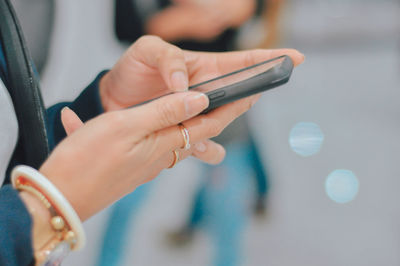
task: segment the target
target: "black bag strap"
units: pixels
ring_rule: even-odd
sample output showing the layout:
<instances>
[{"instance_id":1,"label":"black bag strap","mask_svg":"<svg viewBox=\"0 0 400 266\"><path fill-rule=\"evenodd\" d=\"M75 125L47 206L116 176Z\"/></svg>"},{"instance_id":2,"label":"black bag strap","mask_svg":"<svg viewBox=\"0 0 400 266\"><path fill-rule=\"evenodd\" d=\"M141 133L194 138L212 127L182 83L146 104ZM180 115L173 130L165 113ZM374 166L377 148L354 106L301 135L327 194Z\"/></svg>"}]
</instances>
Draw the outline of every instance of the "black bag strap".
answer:
<instances>
[{"instance_id":1,"label":"black bag strap","mask_svg":"<svg viewBox=\"0 0 400 266\"><path fill-rule=\"evenodd\" d=\"M0 40L3 46L4 54L7 66L7 88L13 103L18 122L19 130L17 149L13 154L19 158L14 158L17 162L29 165L33 167L38 168L48 156L49 152L49 148L46 127L46 114L42 98L41 97L38 81L33 69L31 58L25 44L24 38L14 10L9 0L0 0Z\"/></svg>"}]
</instances>

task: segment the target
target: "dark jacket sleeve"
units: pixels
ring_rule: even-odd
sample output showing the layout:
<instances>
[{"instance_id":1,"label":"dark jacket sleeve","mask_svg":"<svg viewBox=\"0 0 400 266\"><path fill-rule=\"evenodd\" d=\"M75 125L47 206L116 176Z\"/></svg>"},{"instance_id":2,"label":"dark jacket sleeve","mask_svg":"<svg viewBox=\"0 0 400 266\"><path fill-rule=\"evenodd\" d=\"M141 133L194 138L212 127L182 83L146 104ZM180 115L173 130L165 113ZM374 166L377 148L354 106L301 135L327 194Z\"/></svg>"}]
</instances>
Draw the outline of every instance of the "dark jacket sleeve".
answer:
<instances>
[{"instance_id":1,"label":"dark jacket sleeve","mask_svg":"<svg viewBox=\"0 0 400 266\"><path fill-rule=\"evenodd\" d=\"M85 122L104 112L100 98L99 91L99 82L101 78L108 71L102 71L96 78L78 97L74 102L65 102L59 103L51 107L47 111L48 119L47 124L49 143L51 151L63 138L65 138L66 134L61 122L61 115L60 113L63 108L67 106L75 112L83 122Z\"/></svg>"},{"instance_id":2,"label":"dark jacket sleeve","mask_svg":"<svg viewBox=\"0 0 400 266\"><path fill-rule=\"evenodd\" d=\"M23 202L19 196L17 191L10 185L4 185L0 190L0 265L14 266L25 265L30 265L33 260L32 237L31 238L32 224L32 220ZM47 126L50 145L51 149L67 135L62 126L60 116L60 112L63 107L67 106L76 112L84 122L96 116L104 111L101 103L98 86L100 78L107 72L105 71L98 75L96 79L84 90L74 102L66 102L57 104L51 107L47 110L48 116L48 122Z\"/></svg>"},{"instance_id":3,"label":"dark jacket sleeve","mask_svg":"<svg viewBox=\"0 0 400 266\"><path fill-rule=\"evenodd\" d=\"M11 185L7 185L0 188L0 265L7 265L11 266L22 265L29 265L32 261L33 255L31 233L32 222L29 214L25 206L19 197L18 192L11 187Z\"/></svg>"}]
</instances>

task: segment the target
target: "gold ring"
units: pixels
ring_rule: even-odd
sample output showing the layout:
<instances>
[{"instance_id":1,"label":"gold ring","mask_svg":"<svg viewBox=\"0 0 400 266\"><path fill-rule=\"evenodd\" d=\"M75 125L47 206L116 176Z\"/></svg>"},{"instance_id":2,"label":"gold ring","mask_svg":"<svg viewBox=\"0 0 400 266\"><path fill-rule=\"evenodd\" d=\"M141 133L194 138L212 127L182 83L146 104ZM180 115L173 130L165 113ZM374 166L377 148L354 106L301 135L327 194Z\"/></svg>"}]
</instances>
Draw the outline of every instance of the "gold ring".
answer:
<instances>
[{"instance_id":1,"label":"gold ring","mask_svg":"<svg viewBox=\"0 0 400 266\"><path fill-rule=\"evenodd\" d=\"M169 169L173 168L179 161L179 154L178 150L174 150L173 152L174 156L174 160L170 166L167 168Z\"/></svg>"},{"instance_id":2,"label":"gold ring","mask_svg":"<svg viewBox=\"0 0 400 266\"><path fill-rule=\"evenodd\" d=\"M190 137L188 129L184 127L185 126L181 123L180 125L179 123L179 127L184 140L184 147L181 149L188 150L189 150L191 146L190 141Z\"/></svg>"}]
</instances>

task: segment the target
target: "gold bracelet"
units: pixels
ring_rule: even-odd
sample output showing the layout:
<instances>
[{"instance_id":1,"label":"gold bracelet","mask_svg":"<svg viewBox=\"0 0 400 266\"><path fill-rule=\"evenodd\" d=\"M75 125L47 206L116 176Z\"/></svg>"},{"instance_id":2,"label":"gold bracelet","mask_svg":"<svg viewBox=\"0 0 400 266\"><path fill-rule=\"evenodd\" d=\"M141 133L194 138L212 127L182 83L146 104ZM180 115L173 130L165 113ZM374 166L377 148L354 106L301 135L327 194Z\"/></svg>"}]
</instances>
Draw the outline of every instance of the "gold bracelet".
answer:
<instances>
[{"instance_id":1,"label":"gold bracelet","mask_svg":"<svg viewBox=\"0 0 400 266\"><path fill-rule=\"evenodd\" d=\"M50 223L53 229L58 232L62 231L66 228L66 224L64 219L62 216L58 215L56 211L53 207L49 200L37 189L31 184L25 181L23 184L21 181L21 179L17 179L15 186L16 189L20 191L25 191L33 195L42 202L45 207L49 210L52 217L50 220Z\"/></svg>"},{"instance_id":2,"label":"gold bracelet","mask_svg":"<svg viewBox=\"0 0 400 266\"><path fill-rule=\"evenodd\" d=\"M44 204L47 209L49 209L53 206L51 204L42 193L37 190L31 186L27 185L21 184L19 180L18 180L16 184L16 189L20 191L24 191L29 192L29 193L34 195L37 198Z\"/></svg>"},{"instance_id":3,"label":"gold bracelet","mask_svg":"<svg viewBox=\"0 0 400 266\"><path fill-rule=\"evenodd\" d=\"M14 168L11 174L11 180L14 188L27 193L38 199L37 203L42 202L45 207L50 211L50 218L46 217L44 221L48 220L51 226L47 228L54 232L52 236L40 243L41 248L36 248L34 256L38 265L58 265L71 250L80 250L85 244L86 238L82 223L78 215L65 197L48 179L35 169L28 166L21 165Z\"/></svg>"},{"instance_id":4,"label":"gold bracelet","mask_svg":"<svg viewBox=\"0 0 400 266\"><path fill-rule=\"evenodd\" d=\"M15 188L19 191L24 191L29 193L38 199L49 211L51 215L50 222L51 227L54 231L54 236L49 239L43 246L38 248L35 252L35 259L37 264L40 265L44 264L53 250L62 248L67 251L64 252L65 256L72 248L76 242L76 236L74 232L70 230L62 216L58 215L55 209L45 195L31 184L25 180L17 179L15 183Z\"/></svg>"}]
</instances>

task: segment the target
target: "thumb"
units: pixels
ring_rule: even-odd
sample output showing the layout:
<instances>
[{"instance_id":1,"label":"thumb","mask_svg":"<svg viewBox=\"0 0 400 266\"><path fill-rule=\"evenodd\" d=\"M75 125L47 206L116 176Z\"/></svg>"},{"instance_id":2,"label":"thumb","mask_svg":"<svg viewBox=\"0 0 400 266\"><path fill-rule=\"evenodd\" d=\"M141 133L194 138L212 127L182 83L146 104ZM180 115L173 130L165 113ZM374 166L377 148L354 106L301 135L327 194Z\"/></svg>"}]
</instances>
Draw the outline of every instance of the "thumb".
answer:
<instances>
[{"instance_id":1,"label":"thumb","mask_svg":"<svg viewBox=\"0 0 400 266\"><path fill-rule=\"evenodd\" d=\"M72 134L75 130L79 129L83 124L83 123L74 111L67 107L64 107L61 111L61 121L65 130L67 135L68 135Z\"/></svg>"},{"instance_id":2,"label":"thumb","mask_svg":"<svg viewBox=\"0 0 400 266\"><path fill-rule=\"evenodd\" d=\"M151 67L158 69L169 90L175 92L186 91L189 85L188 74L184 53L181 49L164 41L160 38L155 36L143 36L131 47L130 51L136 59Z\"/></svg>"}]
</instances>

